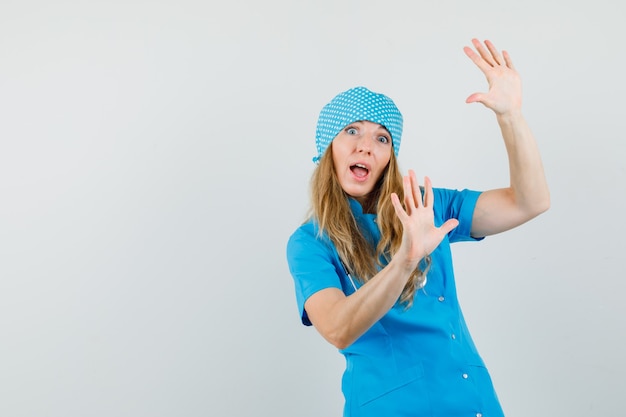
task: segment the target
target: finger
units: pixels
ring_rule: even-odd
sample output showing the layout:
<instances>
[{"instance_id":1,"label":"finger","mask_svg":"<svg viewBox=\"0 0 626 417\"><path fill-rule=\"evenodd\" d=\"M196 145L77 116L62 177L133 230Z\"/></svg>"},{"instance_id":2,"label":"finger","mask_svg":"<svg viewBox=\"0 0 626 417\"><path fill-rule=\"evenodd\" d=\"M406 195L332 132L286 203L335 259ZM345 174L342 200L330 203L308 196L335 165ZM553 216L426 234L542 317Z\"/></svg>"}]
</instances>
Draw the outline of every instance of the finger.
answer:
<instances>
[{"instance_id":1,"label":"finger","mask_svg":"<svg viewBox=\"0 0 626 417\"><path fill-rule=\"evenodd\" d=\"M403 176L404 199L406 213L410 215L415 207L416 207L413 195L411 184L410 176Z\"/></svg>"},{"instance_id":2,"label":"finger","mask_svg":"<svg viewBox=\"0 0 626 417\"><path fill-rule=\"evenodd\" d=\"M502 51L505 62L507 67L511 69L515 70L512 60L510 57L510 56L507 51Z\"/></svg>"},{"instance_id":3,"label":"finger","mask_svg":"<svg viewBox=\"0 0 626 417\"><path fill-rule=\"evenodd\" d=\"M470 47L465 46L463 49L465 53L479 68L483 73L485 73L493 67L490 65L470 48Z\"/></svg>"},{"instance_id":4,"label":"finger","mask_svg":"<svg viewBox=\"0 0 626 417\"><path fill-rule=\"evenodd\" d=\"M400 196L399 198L397 193L391 193L391 205L393 205L394 210L396 213L396 215L402 224L405 225L409 220L409 215L406 211L402 205L400 201Z\"/></svg>"},{"instance_id":5,"label":"finger","mask_svg":"<svg viewBox=\"0 0 626 417\"><path fill-rule=\"evenodd\" d=\"M409 172L411 181L411 184L413 192L413 198L416 203L415 204L416 207L420 207L423 206L423 201L422 192L418 182L414 171L410 170Z\"/></svg>"},{"instance_id":6,"label":"finger","mask_svg":"<svg viewBox=\"0 0 626 417\"><path fill-rule=\"evenodd\" d=\"M472 39L472 42L475 48L478 52L484 61L486 61L489 65L493 67L498 63L496 62L495 62L494 58L490 52L486 49L485 48L481 42L476 39Z\"/></svg>"},{"instance_id":7,"label":"finger","mask_svg":"<svg viewBox=\"0 0 626 417\"><path fill-rule=\"evenodd\" d=\"M434 196L432 188L432 184L430 179L427 175L424 179L424 190L425 188L424 197L424 206L427 207L433 207L434 201Z\"/></svg>"},{"instance_id":8,"label":"finger","mask_svg":"<svg viewBox=\"0 0 626 417\"><path fill-rule=\"evenodd\" d=\"M390 196L392 204L395 210L395 212L397 216L403 224L408 216L402 205L398 196L396 193L392 193Z\"/></svg>"},{"instance_id":9,"label":"finger","mask_svg":"<svg viewBox=\"0 0 626 417\"><path fill-rule=\"evenodd\" d=\"M497 62L501 66L504 61L502 57L496 48L491 41L487 40L485 40L485 44L490 53L496 63Z\"/></svg>"}]
</instances>

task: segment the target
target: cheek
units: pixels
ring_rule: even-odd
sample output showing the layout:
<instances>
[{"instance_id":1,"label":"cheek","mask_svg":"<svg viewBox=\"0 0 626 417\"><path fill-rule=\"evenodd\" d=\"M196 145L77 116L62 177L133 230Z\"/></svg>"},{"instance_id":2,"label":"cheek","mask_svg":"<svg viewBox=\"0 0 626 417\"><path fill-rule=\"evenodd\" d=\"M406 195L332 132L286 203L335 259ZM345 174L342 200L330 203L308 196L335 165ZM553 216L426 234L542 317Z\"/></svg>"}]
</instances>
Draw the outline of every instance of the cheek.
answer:
<instances>
[{"instance_id":1,"label":"cheek","mask_svg":"<svg viewBox=\"0 0 626 417\"><path fill-rule=\"evenodd\" d=\"M338 153L333 148L332 159L334 170L337 171L339 163L339 158L340 160Z\"/></svg>"},{"instance_id":2,"label":"cheek","mask_svg":"<svg viewBox=\"0 0 626 417\"><path fill-rule=\"evenodd\" d=\"M380 161L380 163L378 175L379 177L383 173L390 163L391 158L392 157L388 154L378 161Z\"/></svg>"},{"instance_id":3,"label":"cheek","mask_svg":"<svg viewBox=\"0 0 626 417\"><path fill-rule=\"evenodd\" d=\"M385 151L380 153L378 159L383 169L390 163L392 149L391 151L388 147Z\"/></svg>"},{"instance_id":4,"label":"cheek","mask_svg":"<svg viewBox=\"0 0 626 417\"><path fill-rule=\"evenodd\" d=\"M346 156L345 146L338 137L331 142L330 147L332 151L332 158L335 170L337 171L340 166L341 162L345 160Z\"/></svg>"}]
</instances>

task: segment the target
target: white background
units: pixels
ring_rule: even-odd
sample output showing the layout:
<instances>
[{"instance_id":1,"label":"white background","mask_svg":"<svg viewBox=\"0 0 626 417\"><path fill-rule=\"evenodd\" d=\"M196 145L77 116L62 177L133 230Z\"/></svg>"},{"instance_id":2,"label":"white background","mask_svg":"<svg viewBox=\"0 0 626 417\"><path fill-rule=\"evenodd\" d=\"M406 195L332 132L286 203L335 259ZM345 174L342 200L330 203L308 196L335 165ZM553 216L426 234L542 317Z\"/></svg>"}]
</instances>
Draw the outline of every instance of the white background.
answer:
<instances>
[{"instance_id":1,"label":"white background","mask_svg":"<svg viewBox=\"0 0 626 417\"><path fill-rule=\"evenodd\" d=\"M343 401L339 390L344 359L311 328L301 327L285 258L286 239L304 218L308 203L308 181L313 169L315 123L321 107L339 92L360 84L391 96L406 117L399 163L441 187L484 189L508 185L506 155L493 114L479 104L465 105L467 95L485 89L485 78L461 50L473 37L488 38L511 54L524 82L524 112L539 142L552 194L552 210L522 227L476 244L458 244L454 248L459 295L473 336L489 368L507 416L622 416L626 382L623 244L626 182L624 16L620 2L520 1L235 1L0 1L0 416L341 416Z\"/></svg>"}]
</instances>

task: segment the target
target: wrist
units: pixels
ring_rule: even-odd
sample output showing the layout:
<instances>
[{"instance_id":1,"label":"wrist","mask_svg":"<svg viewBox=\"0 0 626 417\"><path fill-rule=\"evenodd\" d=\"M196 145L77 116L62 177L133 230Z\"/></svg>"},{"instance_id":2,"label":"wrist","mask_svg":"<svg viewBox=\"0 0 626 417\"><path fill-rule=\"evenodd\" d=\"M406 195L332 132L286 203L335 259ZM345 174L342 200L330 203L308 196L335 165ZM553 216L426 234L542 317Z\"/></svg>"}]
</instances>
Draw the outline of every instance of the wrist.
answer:
<instances>
[{"instance_id":1,"label":"wrist","mask_svg":"<svg viewBox=\"0 0 626 417\"><path fill-rule=\"evenodd\" d=\"M517 109L513 109L502 113L496 113L497 120L500 125L512 125L524 121L524 117L520 108Z\"/></svg>"},{"instance_id":2,"label":"wrist","mask_svg":"<svg viewBox=\"0 0 626 417\"><path fill-rule=\"evenodd\" d=\"M391 260L388 264L392 271L396 272L407 278L414 272L424 257L417 259L408 257L398 252Z\"/></svg>"}]
</instances>

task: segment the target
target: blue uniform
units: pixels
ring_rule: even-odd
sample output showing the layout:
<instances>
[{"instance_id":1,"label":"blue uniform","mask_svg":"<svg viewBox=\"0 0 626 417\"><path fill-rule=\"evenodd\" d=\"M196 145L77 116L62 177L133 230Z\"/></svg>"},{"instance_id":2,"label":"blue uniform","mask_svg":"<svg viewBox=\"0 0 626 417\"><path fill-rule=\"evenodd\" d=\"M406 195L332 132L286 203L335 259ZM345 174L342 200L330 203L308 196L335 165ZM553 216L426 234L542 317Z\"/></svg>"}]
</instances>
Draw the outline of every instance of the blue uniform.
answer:
<instances>
[{"instance_id":1,"label":"blue uniform","mask_svg":"<svg viewBox=\"0 0 626 417\"><path fill-rule=\"evenodd\" d=\"M407 310L404 305L396 304L391 310L350 346L340 351L346 357L346 368L342 381L342 389L345 399L344 416L357 417L423 417L502 417L503 413L487 370L473 343L458 302L453 272L450 243L471 240L470 233L473 211L480 192L434 189L434 206L435 224L439 226L452 217L461 222L441 243L432 254L432 262L425 287L416 292L413 306ZM311 325L304 306L305 301L316 292L328 287L340 288L347 296L355 291L334 247L326 235L318 238L316 222L309 221L297 229L290 238L287 247L287 256L290 270L295 282L297 303L303 324ZM377 242L380 237L374 214L364 214L359 203L351 198L350 204L355 217L359 223Z\"/></svg>"}]
</instances>

